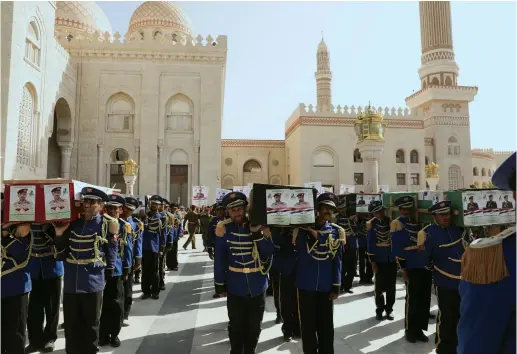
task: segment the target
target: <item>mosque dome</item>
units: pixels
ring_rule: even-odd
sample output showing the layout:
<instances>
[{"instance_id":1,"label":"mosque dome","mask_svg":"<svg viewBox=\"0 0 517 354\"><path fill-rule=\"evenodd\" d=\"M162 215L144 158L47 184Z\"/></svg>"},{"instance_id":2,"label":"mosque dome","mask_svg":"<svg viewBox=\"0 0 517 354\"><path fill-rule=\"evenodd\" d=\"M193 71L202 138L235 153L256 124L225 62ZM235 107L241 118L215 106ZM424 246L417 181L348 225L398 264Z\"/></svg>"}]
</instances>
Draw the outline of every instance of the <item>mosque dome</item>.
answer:
<instances>
[{"instance_id":1,"label":"mosque dome","mask_svg":"<svg viewBox=\"0 0 517 354\"><path fill-rule=\"evenodd\" d=\"M87 1L56 1L55 30L63 30L67 32L75 32L80 31L91 32L98 31L102 33L107 32L112 33L112 27L107 17L104 12L95 2Z\"/></svg>"},{"instance_id":2,"label":"mosque dome","mask_svg":"<svg viewBox=\"0 0 517 354\"><path fill-rule=\"evenodd\" d=\"M185 34L191 34L190 21L185 12L175 3L166 1L147 1L138 7L133 14L130 20L128 32L130 33L147 28L158 29L173 32L177 32Z\"/></svg>"}]
</instances>

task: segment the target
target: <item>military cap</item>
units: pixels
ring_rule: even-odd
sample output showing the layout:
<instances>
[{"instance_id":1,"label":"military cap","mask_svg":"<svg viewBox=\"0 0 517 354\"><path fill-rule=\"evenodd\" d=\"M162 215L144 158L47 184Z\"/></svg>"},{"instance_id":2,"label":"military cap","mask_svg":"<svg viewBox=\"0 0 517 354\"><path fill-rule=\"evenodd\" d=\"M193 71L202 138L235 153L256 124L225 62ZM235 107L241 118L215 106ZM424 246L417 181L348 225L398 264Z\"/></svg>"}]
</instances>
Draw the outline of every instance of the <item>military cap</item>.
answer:
<instances>
[{"instance_id":1,"label":"military cap","mask_svg":"<svg viewBox=\"0 0 517 354\"><path fill-rule=\"evenodd\" d=\"M320 194L317 198L316 203L318 206L321 204L327 205L335 208L338 203L338 200L334 193L333 193L328 192Z\"/></svg>"},{"instance_id":2,"label":"military cap","mask_svg":"<svg viewBox=\"0 0 517 354\"><path fill-rule=\"evenodd\" d=\"M451 200L446 200L436 203L429 208L428 207L428 211L435 215L445 214L449 214L451 210L450 208L451 204Z\"/></svg>"},{"instance_id":3,"label":"military cap","mask_svg":"<svg viewBox=\"0 0 517 354\"><path fill-rule=\"evenodd\" d=\"M245 194L241 192L232 192L225 195L221 203L224 207L228 209L243 206L247 206L248 203Z\"/></svg>"},{"instance_id":4,"label":"military cap","mask_svg":"<svg viewBox=\"0 0 517 354\"><path fill-rule=\"evenodd\" d=\"M26 193L27 193L28 189L24 188L23 189L19 189L17 193L17 194Z\"/></svg>"},{"instance_id":5,"label":"military cap","mask_svg":"<svg viewBox=\"0 0 517 354\"><path fill-rule=\"evenodd\" d=\"M180 206L176 203L172 203L169 205L173 208L177 208Z\"/></svg>"},{"instance_id":6,"label":"military cap","mask_svg":"<svg viewBox=\"0 0 517 354\"><path fill-rule=\"evenodd\" d=\"M274 197L279 196L283 195L281 194L283 193L278 193L278 192L274 194Z\"/></svg>"},{"instance_id":7,"label":"military cap","mask_svg":"<svg viewBox=\"0 0 517 354\"><path fill-rule=\"evenodd\" d=\"M139 207L139 201L132 197L125 197L125 205L128 209L133 210L134 210Z\"/></svg>"},{"instance_id":8,"label":"military cap","mask_svg":"<svg viewBox=\"0 0 517 354\"><path fill-rule=\"evenodd\" d=\"M384 207L381 201L377 200L374 200L368 207L368 211L371 213L378 212L384 209Z\"/></svg>"},{"instance_id":9,"label":"military cap","mask_svg":"<svg viewBox=\"0 0 517 354\"><path fill-rule=\"evenodd\" d=\"M494 173L492 177L492 184L501 189L506 190L510 190L515 191L516 187L516 153L514 152L511 156L504 161Z\"/></svg>"},{"instance_id":10,"label":"military cap","mask_svg":"<svg viewBox=\"0 0 517 354\"><path fill-rule=\"evenodd\" d=\"M108 197L106 193L96 188L90 187L84 187L81 191L82 199L85 200L85 199L92 200L99 200L103 202L104 202L108 201Z\"/></svg>"},{"instance_id":11,"label":"military cap","mask_svg":"<svg viewBox=\"0 0 517 354\"><path fill-rule=\"evenodd\" d=\"M163 198L162 199L162 204L167 205L165 206L170 206L170 203L167 199Z\"/></svg>"},{"instance_id":12,"label":"military cap","mask_svg":"<svg viewBox=\"0 0 517 354\"><path fill-rule=\"evenodd\" d=\"M469 200L473 200L474 198L474 196L470 196L469 199Z\"/></svg>"},{"instance_id":13,"label":"military cap","mask_svg":"<svg viewBox=\"0 0 517 354\"><path fill-rule=\"evenodd\" d=\"M112 194L108 196L108 200L107 205L109 206L113 206L117 207L124 206L126 202L123 196Z\"/></svg>"},{"instance_id":14,"label":"military cap","mask_svg":"<svg viewBox=\"0 0 517 354\"><path fill-rule=\"evenodd\" d=\"M61 187L56 187L51 190L52 193L57 192L61 192L62 187L61 189Z\"/></svg>"},{"instance_id":15,"label":"military cap","mask_svg":"<svg viewBox=\"0 0 517 354\"><path fill-rule=\"evenodd\" d=\"M490 193L489 198L492 197L493 199L493 195L491 194Z\"/></svg>"},{"instance_id":16,"label":"military cap","mask_svg":"<svg viewBox=\"0 0 517 354\"><path fill-rule=\"evenodd\" d=\"M403 196L398 198L397 198L394 203L395 203L395 206L399 208L408 209L412 208L414 205L414 199L410 196Z\"/></svg>"},{"instance_id":17,"label":"military cap","mask_svg":"<svg viewBox=\"0 0 517 354\"><path fill-rule=\"evenodd\" d=\"M306 194L303 192L301 192L297 194L297 197L303 196Z\"/></svg>"},{"instance_id":18,"label":"military cap","mask_svg":"<svg viewBox=\"0 0 517 354\"><path fill-rule=\"evenodd\" d=\"M162 204L162 199L161 197L157 195L154 195L150 197L149 202L153 204Z\"/></svg>"}]
</instances>

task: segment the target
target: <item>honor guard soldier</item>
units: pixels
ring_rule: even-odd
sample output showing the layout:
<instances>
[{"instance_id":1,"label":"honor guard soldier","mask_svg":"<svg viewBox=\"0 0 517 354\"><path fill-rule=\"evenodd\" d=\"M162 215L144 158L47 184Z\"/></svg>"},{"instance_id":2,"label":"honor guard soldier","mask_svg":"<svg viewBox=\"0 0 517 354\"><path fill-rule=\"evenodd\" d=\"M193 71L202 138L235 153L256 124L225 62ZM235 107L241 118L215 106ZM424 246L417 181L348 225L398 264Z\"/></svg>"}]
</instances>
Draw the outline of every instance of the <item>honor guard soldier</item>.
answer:
<instances>
[{"instance_id":1,"label":"honor guard soldier","mask_svg":"<svg viewBox=\"0 0 517 354\"><path fill-rule=\"evenodd\" d=\"M280 276L279 285L280 309L281 317L283 321L282 328L283 337L285 341L289 341L293 338L300 338L301 334L298 310L298 304L296 284L296 267L298 256L295 247L292 242L292 228L273 227L271 230L273 242L275 247L275 252L273 260L273 267L277 268Z\"/></svg>"},{"instance_id":2,"label":"honor guard soldier","mask_svg":"<svg viewBox=\"0 0 517 354\"><path fill-rule=\"evenodd\" d=\"M458 326L458 354L516 354L516 230L514 226L494 236L477 240L471 243L463 256L460 286L459 290L461 299L460 312L460 318ZM500 189L513 191L513 197L516 198L516 156L514 152L493 174L492 183Z\"/></svg>"},{"instance_id":3,"label":"honor guard soldier","mask_svg":"<svg viewBox=\"0 0 517 354\"><path fill-rule=\"evenodd\" d=\"M214 260L214 252L216 239L216 235L215 233L217 224L221 221L223 221L226 213L225 208L222 204L216 203L211 208L212 212L213 210L214 215L210 221L208 228L207 245L207 249L210 259Z\"/></svg>"},{"instance_id":4,"label":"honor guard soldier","mask_svg":"<svg viewBox=\"0 0 517 354\"><path fill-rule=\"evenodd\" d=\"M336 207L337 197L332 193L324 193L319 195L316 202L317 213L315 228L293 229L293 241L299 257L296 276L296 286L298 290L298 297L303 353L334 353L334 345L333 301L339 296L341 284L342 260L342 248L346 241L344 230L339 226L329 222Z\"/></svg>"},{"instance_id":5,"label":"honor guard soldier","mask_svg":"<svg viewBox=\"0 0 517 354\"><path fill-rule=\"evenodd\" d=\"M175 218L174 214L170 210L171 205L169 201L165 199L161 199L163 200L164 208L163 212L165 213L167 221L167 225L166 246L164 252L164 258L165 260L163 270L168 264L167 256L173 247L175 236L176 230L174 226L175 224Z\"/></svg>"},{"instance_id":6,"label":"honor guard soldier","mask_svg":"<svg viewBox=\"0 0 517 354\"><path fill-rule=\"evenodd\" d=\"M19 224L17 225L7 224L2 225L1 250L2 260L1 279L1 315L2 319L1 336L2 353L11 354L23 354L25 349L25 341L26 337L25 330L27 322L28 304L28 295L31 290L31 282L30 271L28 267L30 259L32 243L33 243L29 224Z\"/></svg>"},{"instance_id":7,"label":"honor guard soldier","mask_svg":"<svg viewBox=\"0 0 517 354\"><path fill-rule=\"evenodd\" d=\"M99 325L105 282L113 277L118 251L118 238L119 222L105 214L101 216L102 205L109 199L103 191L90 187L85 187L81 190L83 209L82 217L68 224L54 224L55 234L55 242L58 260L63 259L65 271L64 278L63 304L65 335L65 348L67 353L76 353L93 354L97 352Z\"/></svg>"},{"instance_id":8,"label":"honor guard soldier","mask_svg":"<svg viewBox=\"0 0 517 354\"><path fill-rule=\"evenodd\" d=\"M223 198L222 203L229 212L230 218L219 222L216 227L216 238L214 272L215 291L222 296L227 296L227 309L230 322L228 327L231 349L230 354L255 353L261 331L261 325L265 308L265 294L268 284L266 275L271 265L274 247L271 238L270 229L250 226L246 216L247 197L242 193L236 191L228 194Z\"/></svg>"},{"instance_id":9,"label":"honor guard soldier","mask_svg":"<svg viewBox=\"0 0 517 354\"><path fill-rule=\"evenodd\" d=\"M129 275L132 264L132 230L131 225L120 217L122 209L125 204L125 199L119 195L109 195L106 207L107 214L118 222L119 226L117 233L118 245L117 259L115 265L115 269L112 277L108 279L104 290L99 335L99 345L103 346L109 343L114 347L119 347L121 343L118 337L122 326L124 313L124 281Z\"/></svg>"},{"instance_id":10,"label":"honor guard soldier","mask_svg":"<svg viewBox=\"0 0 517 354\"><path fill-rule=\"evenodd\" d=\"M467 243L465 229L451 225L451 201L445 200L435 204L427 210L432 213L435 222L427 226L418 233L417 246L424 246L429 265L433 270L433 277L439 310L436 330L435 345L437 354L457 353L458 338L456 331L460 314L460 297L458 289L461 276L461 260Z\"/></svg>"},{"instance_id":11,"label":"honor guard soldier","mask_svg":"<svg viewBox=\"0 0 517 354\"><path fill-rule=\"evenodd\" d=\"M36 223L32 223L30 227L33 240L32 252L29 267L31 273L32 289L29 301L27 325L29 344L26 349L26 353L30 353L38 351L49 352L53 351L57 337L62 287L62 278L64 273L63 262L56 260L56 252L54 244L54 227L50 224Z\"/></svg>"},{"instance_id":12,"label":"honor guard soldier","mask_svg":"<svg viewBox=\"0 0 517 354\"><path fill-rule=\"evenodd\" d=\"M159 258L161 250L164 244L165 236L164 238L165 230L161 221L162 217L158 210L158 205L161 204L161 198L155 194L149 200L149 206L150 210L147 214L147 218L144 224L144 231L142 237L142 281L141 286L143 295L141 299L147 299L151 297L154 299L159 299L159 294L160 290L159 285L160 281L159 274Z\"/></svg>"},{"instance_id":13,"label":"honor guard soldier","mask_svg":"<svg viewBox=\"0 0 517 354\"><path fill-rule=\"evenodd\" d=\"M352 288L353 280L356 274L357 268L357 256L358 240L352 228L352 221L347 213L347 207L344 199L337 207L338 213L336 217L336 223L344 229L347 239L343 249L342 266L341 285L341 293L353 293Z\"/></svg>"},{"instance_id":14,"label":"honor guard soldier","mask_svg":"<svg viewBox=\"0 0 517 354\"><path fill-rule=\"evenodd\" d=\"M141 266L142 250L142 238L141 238L144 226L140 220L132 216L132 214L139 205L138 201L132 197L126 197L121 218L131 225L131 239L126 246L126 251L131 252L132 266L126 280L124 280L124 320L128 320L129 315L132 305L133 300L132 297L132 293L134 271ZM123 324L123 326L127 326L127 324Z\"/></svg>"},{"instance_id":15,"label":"honor guard soldier","mask_svg":"<svg viewBox=\"0 0 517 354\"><path fill-rule=\"evenodd\" d=\"M180 216L178 213L178 205L172 202L171 207L171 213L174 218L174 222L172 226L172 244L171 249L167 252L166 261L168 270L177 271L178 269L178 241L182 232Z\"/></svg>"},{"instance_id":16,"label":"honor guard soldier","mask_svg":"<svg viewBox=\"0 0 517 354\"><path fill-rule=\"evenodd\" d=\"M167 214L165 210L166 203L168 203L165 198L159 197L161 202L157 205L159 214L160 213L161 216L162 232L162 236L160 240L159 266L159 287L160 291L165 290L165 259L167 248L169 233L169 222Z\"/></svg>"},{"instance_id":17,"label":"honor guard soldier","mask_svg":"<svg viewBox=\"0 0 517 354\"><path fill-rule=\"evenodd\" d=\"M351 219L352 223L351 225L358 242L358 252L359 274L360 279L359 284L372 284L373 273L370 261L369 260L367 252L367 236L368 232L367 227L367 218L365 217L366 213L357 213Z\"/></svg>"},{"instance_id":18,"label":"honor guard soldier","mask_svg":"<svg viewBox=\"0 0 517 354\"><path fill-rule=\"evenodd\" d=\"M374 218L367 222L368 235L367 244L369 257L375 277L374 286L374 292L376 308L376 320L383 320L382 312L386 312L386 319L393 320L392 312L395 301L396 291L397 264L392 251L392 243L390 231L390 219L385 215L384 208L381 201L373 201L368 207ZM383 293L386 293L386 301L383 294Z\"/></svg>"},{"instance_id":19,"label":"honor guard soldier","mask_svg":"<svg viewBox=\"0 0 517 354\"><path fill-rule=\"evenodd\" d=\"M428 342L428 338L422 331L427 331L431 298L432 274L426 267L428 262L425 252L417 246L417 235L419 230L418 226L411 217L411 212L414 206L415 200L410 196L403 196L395 200L395 206L399 209L401 216L391 222L392 250L402 271L402 275L403 279L406 283L405 328L405 337L408 342L413 343L417 341Z\"/></svg>"}]
</instances>

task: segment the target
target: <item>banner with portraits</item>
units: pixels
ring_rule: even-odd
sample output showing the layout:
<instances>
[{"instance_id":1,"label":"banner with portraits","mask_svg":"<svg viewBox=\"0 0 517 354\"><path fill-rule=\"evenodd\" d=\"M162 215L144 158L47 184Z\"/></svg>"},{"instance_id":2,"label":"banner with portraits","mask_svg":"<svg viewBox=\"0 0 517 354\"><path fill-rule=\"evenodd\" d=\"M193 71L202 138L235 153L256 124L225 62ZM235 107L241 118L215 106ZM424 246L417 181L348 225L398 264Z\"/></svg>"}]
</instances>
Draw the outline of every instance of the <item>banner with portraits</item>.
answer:
<instances>
[{"instance_id":1,"label":"banner with portraits","mask_svg":"<svg viewBox=\"0 0 517 354\"><path fill-rule=\"evenodd\" d=\"M192 189L192 205L197 207L199 208L208 206L208 197L209 187L205 186L193 186Z\"/></svg>"},{"instance_id":2,"label":"banner with portraits","mask_svg":"<svg viewBox=\"0 0 517 354\"><path fill-rule=\"evenodd\" d=\"M10 187L9 214L9 221L34 221L36 212L36 186L32 185L17 185Z\"/></svg>"},{"instance_id":3,"label":"banner with portraits","mask_svg":"<svg viewBox=\"0 0 517 354\"><path fill-rule=\"evenodd\" d=\"M346 194L351 194L355 193L355 185L340 184L339 190L339 194L341 195Z\"/></svg>"},{"instance_id":4,"label":"banner with portraits","mask_svg":"<svg viewBox=\"0 0 517 354\"><path fill-rule=\"evenodd\" d=\"M233 189L234 192L240 192L242 193L249 199L250 194L251 190L251 189L250 185L246 186L234 186Z\"/></svg>"},{"instance_id":5,"label":"banner with portraits","mask_svg":"<svg viewBox=\"0 0 517 354\"><path fill-rule=\"evenodd\" d=\"M71 213L70 198L70 191L69 184L54 184L50 185L44 185L45 216L46 220L57 220L66 219L70 218Z\"/></svg>"},{"instance_id":6,"label":"banner with portraits","mask_svg":"<svg viewBox=\"0 0 517 354\"><path fill-rule=\"evenodd\" d=\"M322 188L322 183L320 182L306 182L305 184L304 182L304 187L307 188L313 188L317 190L318 195L324 193L324 192Z\"/></svg>"},{"instance_id":7,"label":"banner with portraits","mask_svg":"<svg viewBox=\"0 0 517 354\"><path fill-rule=\"evenodd\" d=\"M217 188L216 191L216 203L220 203L226 194L227 194L233 191L228 189Z\"/></svg>"}]
</instances>

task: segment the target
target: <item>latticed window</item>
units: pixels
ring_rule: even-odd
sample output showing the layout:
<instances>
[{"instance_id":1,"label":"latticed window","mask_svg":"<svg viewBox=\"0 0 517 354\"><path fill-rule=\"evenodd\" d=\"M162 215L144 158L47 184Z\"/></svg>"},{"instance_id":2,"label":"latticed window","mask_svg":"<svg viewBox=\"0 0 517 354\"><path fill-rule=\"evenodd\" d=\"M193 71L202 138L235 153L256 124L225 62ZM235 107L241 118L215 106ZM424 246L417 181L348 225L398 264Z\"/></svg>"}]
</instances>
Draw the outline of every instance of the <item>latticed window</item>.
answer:
<instances>
[{"instance_id":1,"label":"latticed window","mask_svg":"<svg viewBox=\"0 0 517 354\"><path fill-rule=\"evenodd\" d=\"M451 167L450 165L448 172L449 186L449 190L457 190L460 186L460 182L461 172L460 168L456 165L452 165Z\"/></svg>"},{"instance_id":2,"label":"latticed window","mask_svg":"<svg viewBox=\"0 0 517 354\"><path fill-rule=\"evenodd\" d=\"M397 185L406 185L406 174L404 173L397 173L396 175Z\"/></svg>"},{"instance_id":3,"label":"latticed window","mask_svg":"<svg viewBox=\"0 0 517 354\"><path fill-rule=\"evenodd\" d=\"M410 162L413 163L419 163L419 156L417 151L416 150L412 150L410 153Z\"/></svg>"},{"instance_id":4,"label":"latticed window","mask_svg":"<svg viewBox=\"0 0 517 354\"><path fill-rule=\"evenodd\" d=\"M168 131L181 132L191 132L193 129L193 104L191 100L187 97L183 95L179 94L170 99L167 105L166 128Z\"/></svg>"},{"instance_id":5,"label":"latticed window","mask_svg":"<svg viewBox=\"0 0 517 354\"><path fill-rule=\"evenodd\" d=\"M33 64L38 67L40 66L40 38L38 28L34 22L30 22L26 39L25 50L25 59Z\"/></svg>"},{"instance_id":6,"label":"latticed window","mask_svg":"<svg viewBox=\"0 0 517 354\"><path fill-rule=\"evenodd\" d=\"M17 149L17 163L29 166L33 166L33 158L31 148L33 140L34 122L34 97L29 87L28 86L24 86L19 112L18 134Z\"/></svg>"},{"instance_id":7,"label":"latticed window","mask_svg":"<svg viewBox=\"0 0 517 354\"><path fill-rule=\"evenodd\" d=\"M460 155L460 146L458 140L455 136L451 136L448 140L448 155Z\"/></svg>"},{"instance_id":8,"label":"latticed window","mask_svg":"<svg viewBox=\"0 0 517 354\"><path fill-rule=\"evenodd\" d=\"M411 173L411 177L410 175L411 181L411 185L420 185L419 173Z\"/></svg>"},{"instance_id":9,"label":"latticed window","mask_svg":"<svg viewBox=\"0 0 517 354\"><path fill-rule=\"evenodd\" d=\"M396 151L396 163L404 163L405 161L405 156L404 151L399 149L399 150Z\"/></svg>"}]
</instances>

